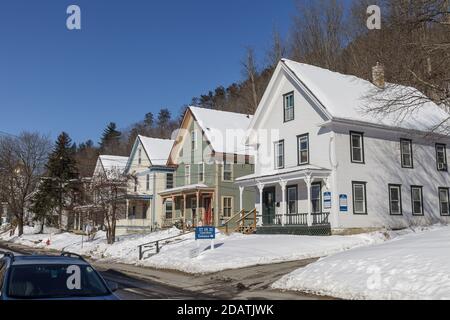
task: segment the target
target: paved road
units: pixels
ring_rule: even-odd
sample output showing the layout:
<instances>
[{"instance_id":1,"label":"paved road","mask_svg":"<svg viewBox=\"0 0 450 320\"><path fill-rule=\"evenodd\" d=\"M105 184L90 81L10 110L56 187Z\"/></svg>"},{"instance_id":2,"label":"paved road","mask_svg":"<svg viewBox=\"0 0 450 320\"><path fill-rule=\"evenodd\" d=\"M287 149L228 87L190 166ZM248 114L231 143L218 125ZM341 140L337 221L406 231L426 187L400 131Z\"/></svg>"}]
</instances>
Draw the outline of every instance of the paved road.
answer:
<instances>
[{"instance_id":1,"label":"paved road","mask_svg":"<svg viewBox=\"0 0 450 320\"><path fill-rule=\"evenodd\" d=\"M115 270L109 269L111 268L98 267L94 265L96 268L105 279L118 283L119 289L116 293L119 298L126 300L162 299L182 299L187 300L196 299L200 299L204 300L211 299L211 296L195 292L185 290L172 286L166 284L162 284L154 281L142 279L127 275ZM7 248L4 243L0 245L0 249L7 250L19 255L24 254L30 254L34 253L39 254L50 254L46 251L44 252L41 250L31 250L24 251L24 249L13 245L8 244Z\"/></svg>"},{"instance_id":2,"label":"paved road","mask_svg":"<svg viewBox=\"0 0 450 320\"><path fill-rule=\"evenodd\" d=\"M119 283L118 296L123 299L135 300L140 299L244 299L307 300L328 299L330 298L301 293L272 290L269 286L284 275L315 261L317 259L307 259L305 260L266 265L255 266L232 270L228 270L206 275L194 275L168 270L160 270L110 262L108 263L91 261L94 267L103 275L105 279ZM48 250L33 249L10 243L0 242L0 248L7 245L10 249L20 252L43 254L49 254Z\"/></svg>"}]
</instances>

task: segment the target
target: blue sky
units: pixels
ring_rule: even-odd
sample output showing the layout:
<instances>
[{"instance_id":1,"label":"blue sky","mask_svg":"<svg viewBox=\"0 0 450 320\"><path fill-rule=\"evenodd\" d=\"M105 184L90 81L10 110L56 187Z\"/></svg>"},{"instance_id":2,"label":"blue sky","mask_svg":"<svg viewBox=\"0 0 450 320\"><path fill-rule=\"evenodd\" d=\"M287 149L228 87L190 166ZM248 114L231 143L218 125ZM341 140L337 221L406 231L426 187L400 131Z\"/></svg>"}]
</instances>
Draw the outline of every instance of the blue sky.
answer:
<instances>
[{"instance_id":1,"label":"blue sky","mask_svg":"<svg viewBox=\"0 0 450 320\"><path fill-rule=\"evenodd\" d=\"M38 0L0 0L0 130L16 134L23 130L38 131L50 135L53 139L61 131L67 131L77 143L90 138L97 142L107 122L114 121L122 128L143 118L145 113L151 111L156 112L162 107L168 107L176 115L181 106L197 96L219 85L227 85L242 78L240 62L246 45L254 46L261 59L270 42L272 30L275 24L281 33L287 33L295 7L293 0L169 0L161 1L139 0ZM79 5L82 12L82 31L70 31L66 29L66 8L71 4Z\"/></svg>"}]
</instances>

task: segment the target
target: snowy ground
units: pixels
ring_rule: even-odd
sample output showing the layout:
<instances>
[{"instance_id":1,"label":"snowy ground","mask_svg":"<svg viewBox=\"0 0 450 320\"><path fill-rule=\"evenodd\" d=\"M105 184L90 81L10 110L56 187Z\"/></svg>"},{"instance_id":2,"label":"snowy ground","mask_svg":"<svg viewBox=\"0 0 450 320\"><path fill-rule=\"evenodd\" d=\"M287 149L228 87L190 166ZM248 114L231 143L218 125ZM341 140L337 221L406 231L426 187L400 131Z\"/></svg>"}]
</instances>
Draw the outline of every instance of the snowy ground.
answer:
<instances>
[{"instance_id":1,"label":"snowy ground","mask_svg":"<svg viewBox=\"0 0 450 320\"><path fill-rule=\"evenodd\" d=\"M182 236L183 241L163 246L160 253L142 261L138 260L138 245L168 237L179 235L180 231L176 228L144 235L122 236L114 245L106 245L105 232L98 232L94 241L82 243L81 236L69 233L53 234L32 234L36 231L31 228L26 228L23 237L10 237L8 233L0 234L0 239L35 247L47 247L51 249L64 250L89 256L95 259L147 266L164 269L172 269L190 273L207 273L256 265L267 264L326 256L353 248L381 243L387 240L392 234L378 232L349 236L340 236L320 237L285 235L250 235L234 234L227 236L218 232L214 250L210 250L210 240L195 241L193 233ZM50 246L45 244L49 238Z\"/></svg>"},{"instance_id":2,"label":"snowy ground","mask_svg":"<svg viewBox=\"0 0 450 320\"><path fill-rule=\"evenodd\" d=\"M354 249L323 258L316 262L289 274L273 284L273 288L303 291L348 299L450 299L450 226L435 226L428 229L417 230L413 233L407 233L387 242L377 245Z\"/></svg>"}]
</instances>

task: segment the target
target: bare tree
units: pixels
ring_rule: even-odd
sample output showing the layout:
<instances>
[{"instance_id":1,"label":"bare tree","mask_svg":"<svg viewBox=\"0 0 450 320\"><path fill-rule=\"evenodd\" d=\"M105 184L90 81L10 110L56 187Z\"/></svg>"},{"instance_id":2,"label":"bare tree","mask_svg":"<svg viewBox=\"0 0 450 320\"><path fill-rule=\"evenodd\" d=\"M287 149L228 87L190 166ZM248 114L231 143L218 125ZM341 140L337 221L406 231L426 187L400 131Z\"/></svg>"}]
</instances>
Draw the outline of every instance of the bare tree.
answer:
<instances>
[{"instance_id":1,"label":"bare tree","mask_svg":"<svg viewBox=\"0 0 450 320\"><path fill-rule=\"evenodd\" d=\"M249 113L253 113L253 111L257 109L259 101L257 87L257 79L259 74L258 71L255 58L254 49L250 47L246 47L246 55L244 61L242 62L243 70L243 75L247 80L250 86L252 111L251 109Z\"/></svg>"},{"instance_id":2,"label":"bare tree","mask_svg":"<svg viewBox=\"0 0 450 320\"><path fill-rule=\"evenodd\" d=\"M37 133L31 133L25 132L16 137L5 137L0 139L0 190L15 218L19 233L19 236L23 234L25 208L30 196L35 189L39 180L39 177L43 174L48 155L52 144L48 138Z\"/></svg>"},{"instance_id":3,"label":"bare tree","mask_svg":"<svg viewBox=\"0 0 450 320\"><path fill-rule=\"evenodd\" d=\"M93 177L92 183L93 201L93 206L98 210L103 212L105 220L108 244L115 243L116 225L117 220L125 215L125 197L127 190L129 177L123 174L121 170L117 168L114 168L103 174Z\"/></svg>"}]
</instances>

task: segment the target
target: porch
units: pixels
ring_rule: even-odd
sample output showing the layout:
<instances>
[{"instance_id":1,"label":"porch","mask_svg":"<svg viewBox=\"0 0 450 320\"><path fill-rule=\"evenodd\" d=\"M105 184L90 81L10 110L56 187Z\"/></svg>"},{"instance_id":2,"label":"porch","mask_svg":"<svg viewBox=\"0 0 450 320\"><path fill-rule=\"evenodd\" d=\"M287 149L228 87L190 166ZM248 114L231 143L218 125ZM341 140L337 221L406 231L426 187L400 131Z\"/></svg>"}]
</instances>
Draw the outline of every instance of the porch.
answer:
<instances>
[{"instance_id":1,"label":"porch","mask_svg":"<svg viewBox=\"0 0 450 320\"><path fill-rule=\"evenodd\" d=\"M116 234L119 235L141 233L149 232L157 229L157 225L151 216L153 196L145 194L127 194L125 197L125 206L122 213L117 220L116 225Z\"/></svg>"},{"instance_id":2,"label":"porch","mask_svg":"<svg viewBox=\"0 0 450 320\"><path fill-rule=\"evenodd\" d=\"M164 226L169 227L177 224L184 229L187 229L201 225L212 225L216 226L218 222L215 216L214 204L215 202L215 189L202 184L195 184L169 189L159 193L163 201L164 219Z\"/></svg>"},{"instance_id":3,"label":"porch","mask_svg":"<svg viewBox=\"0 0 450 320\"><path fill-rule=\"evenodd\" d=\"M237 182L241 194L247 188L256 188L258 192L256 204L257 212L257 224L256 233L265 234L289 234L312 235L327 235L331 234L331 227L329 219L331 206L331 194L325 191L330 190L330 175L331 171L327 169L310 166L309 167L300 169L298 168L289 170L283 169L271 175L256 176L254 175L240 178ZM328 195L324 200L324 194Z\"/></svg>"}]
</instances>

